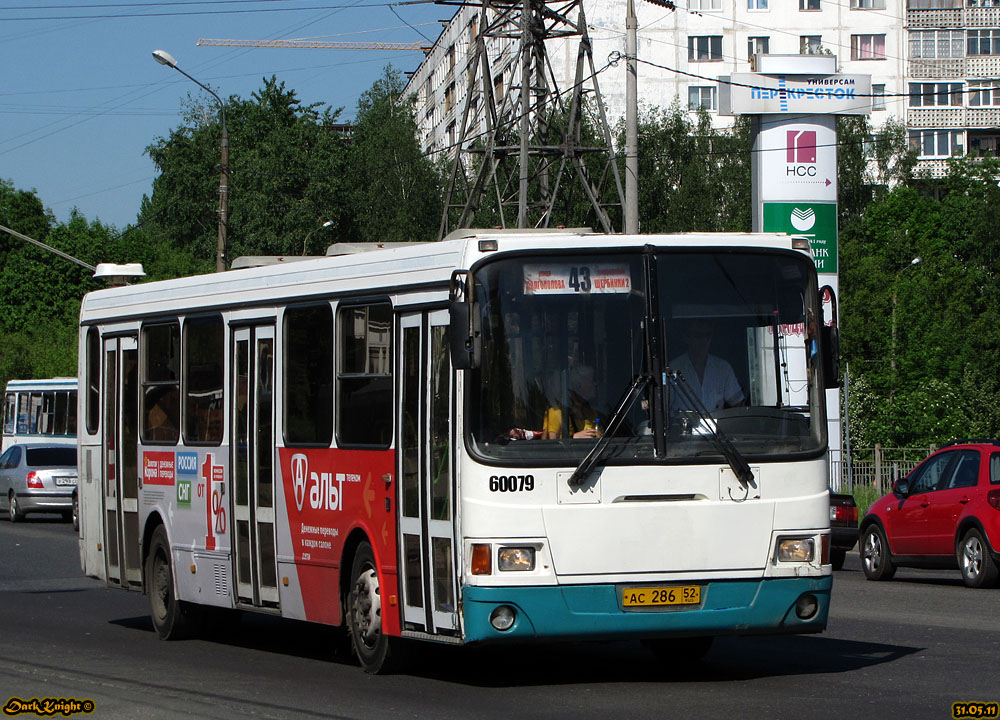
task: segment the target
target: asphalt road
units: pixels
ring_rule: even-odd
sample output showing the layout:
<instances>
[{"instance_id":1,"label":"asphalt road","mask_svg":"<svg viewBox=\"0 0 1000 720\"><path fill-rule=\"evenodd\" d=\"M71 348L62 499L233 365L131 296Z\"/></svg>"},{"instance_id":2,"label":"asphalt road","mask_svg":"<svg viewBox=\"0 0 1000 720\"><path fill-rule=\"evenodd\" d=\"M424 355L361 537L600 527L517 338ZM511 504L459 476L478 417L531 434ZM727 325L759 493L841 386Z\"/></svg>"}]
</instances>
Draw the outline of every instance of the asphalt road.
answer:
<instances>
[{"instance_id":1,"label":"asphalt road","mask_svg":"<svg viewBox=\"0 0 1000 720\"><path fill-rule=\"evenodd\" d=\"M636 642L578 643L499 649L459 649L422 646L409 673L385 677L366 676L349 658L335 655L338 637L333 630L264 616L246 616L237 629L221 629L210 638L180 642L159 642L148 618L147 597L109 588L80 575L76 537L68 523L32 518L20 525L0 519L0 703L13 698L84 698L94 700L93 718L388 718L704 718L950 718L953 701L1000 701L1000 590L964 589L957 572L901 570L894 581L874 584L863 579L855 552L836 576L829 628L822 636L719 638L703 663L680 659L677 667L662 666Z\"/></svg>"}]
</instances>

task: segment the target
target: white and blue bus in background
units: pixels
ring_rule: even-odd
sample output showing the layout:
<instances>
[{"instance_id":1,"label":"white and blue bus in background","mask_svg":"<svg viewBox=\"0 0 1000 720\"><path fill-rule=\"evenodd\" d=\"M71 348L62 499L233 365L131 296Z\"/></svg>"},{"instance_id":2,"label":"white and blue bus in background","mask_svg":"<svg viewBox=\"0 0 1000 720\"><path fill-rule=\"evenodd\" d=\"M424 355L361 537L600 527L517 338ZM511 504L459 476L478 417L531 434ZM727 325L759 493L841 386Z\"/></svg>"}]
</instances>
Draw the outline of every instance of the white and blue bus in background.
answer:
<instances>
[{"instance_id":1,"label":"white and blue bus in background","mask_svg":"<svg viewBox=\"0 0 1000 720\"><path fill-rule=\"evenodd\" d=\"M17 379L8 381L5 393L3 421L3 451L16 442L40 442L60 444L76 444L77 401L78 387L76 378L58 377L57 378L25 380Z\"/></svg>"},{"instance_id":2,"label":"white and blue bus in background","mask_svg":"<svg viewBox=\"0 0 1000 720\"><path fill-rule=\"evenodd\" d=\"M462 644L572 639L638 639L663 658L685 661L705 652L719 634L816 633L826 628L831 588L826 391L837 383L835 329L822 321L822 294L807 239L775 234L606 235L577 230L461 230L439 241L94 291L81 305L79 373L87 392L80 408L81 561L85 572L112 586L149 593L154 628L166 640L196 631L208 609L262 612L347 628L360 663L371 673L390 669L401 640ZM712 355L703 367L698 346Z\"/></svg>"}]
</instances>

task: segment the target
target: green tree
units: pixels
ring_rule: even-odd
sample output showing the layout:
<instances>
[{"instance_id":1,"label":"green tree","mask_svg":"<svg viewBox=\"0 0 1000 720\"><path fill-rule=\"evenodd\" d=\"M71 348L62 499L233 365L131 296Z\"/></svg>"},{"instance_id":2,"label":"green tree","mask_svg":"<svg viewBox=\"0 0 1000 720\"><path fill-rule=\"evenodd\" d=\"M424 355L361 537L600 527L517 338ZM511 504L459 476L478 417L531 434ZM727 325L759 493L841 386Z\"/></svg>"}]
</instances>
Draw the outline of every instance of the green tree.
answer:
<instances>
[{"instance_id":1,"label":"green tree","mask_svg":"<svg viewBox=\"0 0 1000 720\"><path fill-rule=\"evenodd\" d=\"M839 234L843 236L858 232L858 226L867 208L872 202L884 200L890 189L908 180L916 163L916 155L908 150L905 125L894 119L890 119L877 129L872 128L866 116L839 116L837 120L837 137Z\"/></svg>"},{"instance_id":2,"label":"green tree","mask_svg":"<svg viewBox=\"0 0 1000 720\"><path fill-rule=\"evenodd\" d=\"M740 119L731 130L713 130L710 117L702 111L693 123L676 102L669 108L654 108L642 114L639 121L639 214L641 231L645 233L698 231L750 231L751 225L749 121Z\"/></svg>"},{"instance_id":3,"label":"green tree","mask_svg":"<svg viewBox=\"0 0 1000 720\"><path fill-rule=\"evenodd\" d=\"M232 96L226 102L227 127L230 140L228 251L229 259L245 254L292 255L322 253L333 239L356 239L349 196L352 185L348 171L347 142L337 119L340 112L300 103L294 92L272 77L247 101ZM183 124L146 148L161 173L154 182L152 197L144 198L138 219L146 233L177 248L186 249L203 261L214 260L217 245L220 136L218 109L193 100L186 107ZM332 223L324 233L314 232L328 221Z\"/></svg>"},{"instance_id":4,"label":"green tree","mask_svg":"<svg viewBox=\"0 0 1000 720\"><path fill-rule=\"evenodd\" d=\"M924 445L974 435L1000 434L1000 291L997 281L1000 253L1000 192L995 179L1000 172L1000 162L989 160L953 162L947 177L927 192L927 186L898 186L887 193L884 201L869 204L856 235L842 245L841 275L843 351L854 378L864 378L859 385L877 401L864 401L871 412L862 424L864 435L855 437L855 444Z\"/></svg>"},{"instance_id":5,"label":"green tree","mask_svg":"<svg viewBox=\"0 0 1000 720\"><path fill-rule=\"evenodd\" d=\"M383 74L359 99L356 121L352 135L350 174L353 187L351 193L359 236L362 240L372 242L428 241L436 239L442 210L441 179L434 165L420 149L413 97L402 98L405 83L399 71L387 67Z\"/></svg>"}]
</instances>

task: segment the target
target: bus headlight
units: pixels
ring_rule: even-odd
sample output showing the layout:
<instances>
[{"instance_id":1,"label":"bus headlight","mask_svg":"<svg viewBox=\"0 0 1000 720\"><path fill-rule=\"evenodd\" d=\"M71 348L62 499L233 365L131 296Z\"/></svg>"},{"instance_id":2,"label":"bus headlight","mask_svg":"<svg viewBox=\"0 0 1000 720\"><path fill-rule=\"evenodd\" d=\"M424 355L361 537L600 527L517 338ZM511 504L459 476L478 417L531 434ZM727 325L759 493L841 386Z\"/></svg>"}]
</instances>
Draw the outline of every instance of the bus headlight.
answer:
<instances>
[{"instance_id":1,"label":"bus headlight","mask_svg":"<svg viewBox=\"0 0 1000 720\"><path fill-rule=\"evenodd\" d=\"M498 554L498 569L501 571L531 571L535 569L535 549L531 547L500 547Z\"/></svg>"},{"instance_id":2,"label":"bus headlight","mask_svg":"<svg viewBox=\"0 0 1000 720\"><path fill-rule=\"evenodd\" d=\"M815 557L815 540L812 538L779 538L777 543L776 552L776 558L778 562L812 562Z\"/></svg>"}]
</instances>

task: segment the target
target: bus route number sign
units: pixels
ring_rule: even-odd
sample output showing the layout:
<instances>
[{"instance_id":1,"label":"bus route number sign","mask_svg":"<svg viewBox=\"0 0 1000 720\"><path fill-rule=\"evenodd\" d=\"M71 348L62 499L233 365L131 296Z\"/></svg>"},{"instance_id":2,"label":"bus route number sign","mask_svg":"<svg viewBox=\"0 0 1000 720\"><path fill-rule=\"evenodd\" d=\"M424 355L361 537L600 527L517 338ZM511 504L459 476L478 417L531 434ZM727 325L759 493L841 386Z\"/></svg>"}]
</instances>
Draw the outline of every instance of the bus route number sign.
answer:
<instances>
[{"instance_id":1,"label":"bus route number sign","mask_svg":"<svg viewBox=\"0 0 1000 720\"><path fill-rule=\"evenodd\" d=\"M628 294L631 290L631 277L628 265L615 264L572 265L566 264L526 264L524 268L524 295L579 295L602 294Z\"/></svg>"}]
</instances>

